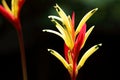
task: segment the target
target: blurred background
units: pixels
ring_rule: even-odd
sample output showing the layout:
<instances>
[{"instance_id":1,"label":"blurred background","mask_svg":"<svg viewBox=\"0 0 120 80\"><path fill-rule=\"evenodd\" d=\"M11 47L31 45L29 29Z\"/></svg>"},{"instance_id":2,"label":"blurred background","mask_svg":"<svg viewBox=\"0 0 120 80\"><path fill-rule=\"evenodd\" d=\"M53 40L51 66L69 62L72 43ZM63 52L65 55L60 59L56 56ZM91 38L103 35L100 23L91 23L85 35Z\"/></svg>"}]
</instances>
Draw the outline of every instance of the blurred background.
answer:
<instances>
[{"instance_id":1,"label":"blurred background","mask_svg":"<svg viewBox=\"0 0 120 80\"><path fill-rule=\"evenodd\" d=\"M113 73L116 74L112 71L116 68L112 68L115 64L114 58L118 56L119 45L120 27L120 1L118 0L26 0L26 1L21 11L21 16L20 14L21 21L24 40L24 44L25 48L27 65L28 76L28 80L70 80L69 74L60 61L57 60L54 56L50 54L47 50L49 48L53 49L57 51L62 55L63 55L63 40L59 37L53 34L47 33L42 32L42 30L47 28L56 30L55 26L54 25L48 18L49 15L54 14L52 15L57 15L57 14L53 6L57 3L65 12L67 14L71 15L72 11L74 11L76 15L76 22L76 26L77 26L79 22L86 13L94 8L98 7L98 11L87 21L87 28L88 30L91 26L95 25L95 27L93 31L89 37L87 41L83 51L80 54L81 57L87 49L96 44L101 43L103 44L102 47L91 56L89 58L79 72L77 80L113 80ZM17 34L12 24L1 15L0 16L0 80L9 80L7 79L16 80L22 80L21 64L19 46ZM11 1L12 0L6 0L9 5L10 5Z\"/></svg>"}]
</instances>

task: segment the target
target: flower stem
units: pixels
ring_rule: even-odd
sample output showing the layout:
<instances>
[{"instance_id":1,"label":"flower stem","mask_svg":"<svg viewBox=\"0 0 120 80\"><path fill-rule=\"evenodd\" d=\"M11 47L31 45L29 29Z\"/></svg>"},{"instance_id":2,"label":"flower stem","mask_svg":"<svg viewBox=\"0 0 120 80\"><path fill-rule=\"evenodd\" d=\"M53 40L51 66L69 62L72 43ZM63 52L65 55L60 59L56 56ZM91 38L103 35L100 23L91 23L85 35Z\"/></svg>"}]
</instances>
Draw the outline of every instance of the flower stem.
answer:
<instances>
[{"instance_id":1,"label":"flower stem","mask_svg":"<svg viewBox=\"0 0 120 80\"><path fill-rule=\"evenodd\" d=\"M73 69L72 78L70 79L75 80L76 80L76 65L77 64L73 63Z\"/></svg>"},{"instance_id":2,"label":"flower stem","mask_svg":"<svg viewBox=\"0 0 120 80\"><path fill-rule=\"evenodd\" d=\"M20 50L21 60L22 70L23 80L27 80L27 73L26 60L25 51L23 37L22 30L21 29L17 29L17 33L18 37ZM21 28L21 25L19 21L18 20L17 27Z\"/></svg>"}]
</instances>

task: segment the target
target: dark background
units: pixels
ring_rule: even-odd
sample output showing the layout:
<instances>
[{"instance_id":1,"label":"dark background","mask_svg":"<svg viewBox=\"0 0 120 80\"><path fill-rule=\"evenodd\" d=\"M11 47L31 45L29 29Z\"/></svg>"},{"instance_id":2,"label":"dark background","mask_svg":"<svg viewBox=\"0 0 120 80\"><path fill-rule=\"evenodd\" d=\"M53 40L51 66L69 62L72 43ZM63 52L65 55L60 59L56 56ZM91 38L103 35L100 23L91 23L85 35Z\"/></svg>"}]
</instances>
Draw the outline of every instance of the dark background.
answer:
<instances>
[{"instance_id":1,"label":"dark background","mask_svg":"<svg viewBox=\"0 0 120 80\"><path fill-rule=\"evenodd\" d=\"M57 60L54 56L50 54L47 50L49 48L53 49L57 51L62 55L63 55L63 40L59 37L53 34L47 33L43 33L42 30L47 28L56 30L55 26L52 23L48 18L49 17L47 16L52 14L57 15L57 14L53 6L57 3L66 13L71 15L72 11L75 11L76 15L76 26L77 26L82 17L89 11L94 8L99 8L99 9L87 22L87 26L88 30L91 26L95 25L95 27L93 31L89 37L83 50L83 53L80 54L81 57L87 49L96 44L101 43L103 44L102 47L91 56L89 58L86 62L84 66L79 70L78 79L76 80L112 80L114 79L113 74L117 74L113 72L115 68L112 67L116 66L115 64L116 60L115 59L118 55L119 54L119 50L120 22L120 1L118 0L26 0L26 1L21 11L21 16L20 14L21 21L24 40L25 45L24 43L25 48L27 65L28 76L28 80L70 80L69 74L60 61ZM17 34L14 28L11 23L9 23L1 14L0 17L0 80L22 80L21 68L20 55L18 40ZM5 0L7 1L10 6L10 0Z\"/></svg>"}]
</instances>

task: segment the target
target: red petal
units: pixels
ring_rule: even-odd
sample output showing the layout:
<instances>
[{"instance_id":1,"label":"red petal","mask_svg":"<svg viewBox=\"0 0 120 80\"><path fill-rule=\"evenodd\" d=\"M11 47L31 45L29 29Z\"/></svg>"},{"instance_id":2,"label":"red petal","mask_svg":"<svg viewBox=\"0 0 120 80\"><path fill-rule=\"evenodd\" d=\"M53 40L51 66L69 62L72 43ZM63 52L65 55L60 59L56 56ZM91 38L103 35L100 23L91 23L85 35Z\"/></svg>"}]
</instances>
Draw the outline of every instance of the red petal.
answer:
<instances>
[{"instance_id":1,"label":"red petal","mask_svg":"<svg viewBox=\"0 0 120 80\"><path fill-rule=\"evenodd\" d=\"M13 18L12 14L10 14L1 4L0 6L0 13L7 19L11 22L14 20L14 16Z\"/></svg>"},{"instance_id":2,"label":"red petal","mask_svg":"<svg viewBox=\"0 0 120 80\"><path fill-rule=\"evenodd\" d=\"M71 25L72 31L72 35L71 33L72 37L73 41L75 38L75 34L74 36L75 32L74 28L75 24L75 13L73 11L72 16Z\"/></svg>"},{"instance_id":3,"label":"red petal","mask_svg":"<svg viewBox=\"0 0 120 80\"><path fill-rule=\"evenodd\" d=\"M86 31L86 24L84 24L77 37L75 42L74 49L73 48L74 52L73 50L74 56L76 58L77 58L79 53L84 40L85 35Z\"/></svg>"},{"instance_id":4,"label":"red petal","mask_svg":"<svg viewBox=\"0 0 120 80\"><path fill-rule=\"evenodd\" d=\"M68 55L68 51L69 49L65 43L64 44L64 55L67 62L69 63Z\"/></svg>"},{"instance_id":5,"label":"red petal","mask_svg":"<svg viewBox=\"0 0 120 80\"><path fill-rule=\"evenodd\" d=\"M19 17L20 13L22 7L25 2L25 0L19 0L18 7L19 7L18 14Z\"/></svg>"},{"instance_id":6,"label":"red petal","mask_svg":"<svg viewBox=\"0 0 120 80\"><path fill-rule=\"evenodd\" d=\"M6 10L1 4L0 6L0 12L7 20L13 24L13 25L18 31L21 30L21 25L20 27L19 19L14 17L11 13Z\"/></svg>"},{"instance_id":7,"label":"red petal","mask_svg":"<svg viewBox=\"0 0 120 80\"><path fill-rule=\"evenodd\" d=\"M72 24L73 29L75 25L75 12L73 12L72 15L72 23L71 21Z\"/></svg>"}]
</instances>

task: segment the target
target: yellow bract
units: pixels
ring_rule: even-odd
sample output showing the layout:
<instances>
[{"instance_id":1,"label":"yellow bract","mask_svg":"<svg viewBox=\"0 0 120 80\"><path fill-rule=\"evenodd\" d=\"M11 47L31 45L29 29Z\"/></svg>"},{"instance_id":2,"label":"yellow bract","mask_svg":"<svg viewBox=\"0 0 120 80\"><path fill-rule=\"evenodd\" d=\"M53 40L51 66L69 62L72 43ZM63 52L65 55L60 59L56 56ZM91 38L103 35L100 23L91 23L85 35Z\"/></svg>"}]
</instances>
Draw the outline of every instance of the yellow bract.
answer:
<instances>
[{"instance_id":1,"label":"yellow bract","mask_svg":"<svg viewBox=\"0 0 120 80\"><path fill-rule=\"evenodd\" d=\"M54 50L50 49L47 50L51 52L50 53L56 57L57 59L61 61L61 62L70 73L72 72L72 66L69 64L67 62L59 53Z\"/></svg>"},{"instance_id":2,"label":"yellow bract","mask_svg":"<svg viewBox=\"0 0 120 80\"><path fill-rule=\"evenodd\" d=\"M11 6L12 12L15 17L18 17L18 2L20 1L16 0L12 0L12 5Z\"/></svg>"},{"instance_id":3,"label":"yellow bract","mask_svg":"<svg viewBox=\"0 0 120 80\"><path fill-rule=\"evenodd\" d=\"M78 63L76 71L77 70L78 70L83 66L85 62L88 58L90 56L97 50L98 50L101 45L102 47L102 44L98 44L96 45L95 45L88 50L87 50Z\"/></svg>"},{"instance_id":4,"label":"yellow bract","mask_svg":"<svg viewBox=\"0 0 120 80\"><path fill-rule=\"evenodd\" d=\"M76 37L77 35L80 31L82 27L86 22L98 9L99 8L96 8L90 11L83 17L78 26L75 32Z\"/></svg>"}]
</instances>

